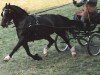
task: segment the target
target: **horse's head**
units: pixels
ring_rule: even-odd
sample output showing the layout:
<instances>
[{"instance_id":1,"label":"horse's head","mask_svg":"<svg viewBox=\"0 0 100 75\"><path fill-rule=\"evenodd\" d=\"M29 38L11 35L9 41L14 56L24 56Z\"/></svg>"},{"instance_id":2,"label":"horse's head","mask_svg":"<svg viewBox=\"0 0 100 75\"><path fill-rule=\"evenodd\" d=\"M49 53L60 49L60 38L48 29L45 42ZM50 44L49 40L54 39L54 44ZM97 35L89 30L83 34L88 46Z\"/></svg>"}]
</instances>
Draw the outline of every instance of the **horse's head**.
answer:
<instances>
[{"instance_id":1,"label":"horse's head","mask_svg":"<svg viewBox=\"0 0 100 75\"><path fill-rule=\"evenodd\" d=\"M6 4L2 11L1 16L2 16L1 25L3 27L8 27L8 24L9 26L11 19L12 21L12 17L13 11L11 9L11 7L10 2L7 6L7 2Z\"/></svg>"}]
</instances>

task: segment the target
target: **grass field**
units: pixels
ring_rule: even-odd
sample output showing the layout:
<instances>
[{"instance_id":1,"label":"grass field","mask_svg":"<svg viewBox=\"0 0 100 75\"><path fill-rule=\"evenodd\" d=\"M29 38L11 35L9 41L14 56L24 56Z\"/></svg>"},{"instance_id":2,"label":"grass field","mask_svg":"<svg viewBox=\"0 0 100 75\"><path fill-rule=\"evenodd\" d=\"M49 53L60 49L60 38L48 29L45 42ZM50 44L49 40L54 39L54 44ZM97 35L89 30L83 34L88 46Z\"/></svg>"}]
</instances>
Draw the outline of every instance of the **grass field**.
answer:
<instances>
[{"instance_id":1,"label":"grass field","mask_svg":"<svg viewBox=\"0 0 100 75\"><path fill-rule=\"evenodd\" d=\"M67 51L63 53L58 53L55 48L54 45L48 50L48 57L44 57L42 53L43 48L45 47L48 42L44 40L36 41L34 42L36 43L29 43L30 49L33 54L37 53L43 57L43 60L41 61L36 61L32 59L28 56L26 55L25 50L21 47L18 52L15 53L12 59L8 62L4 62L3 59L8 53L10 53L16 44L18 40L17 37L15 30L16 29L11 27L14 25L12 25L8 28L2 29L4 28L0 27L0 75L100 75L100 56L94 56L96 57L91 56L91 57L87 54L86 49L80 46L77 42L73 44L77 45L76 46L76 50L78 55L77 54L77 58L72 58L70 52L71 51ZM64 7L49 11L42 13L45 14L45 13L60 14L69 17L71 20L74 13L78 8L74 7L73 4L71 4ZM100 2L99 0L98 7L99 9L100 7ZM53 39L55 35L52 35ZM5 1L7 0L2 0Z\"/></svg>"}]
</instances>

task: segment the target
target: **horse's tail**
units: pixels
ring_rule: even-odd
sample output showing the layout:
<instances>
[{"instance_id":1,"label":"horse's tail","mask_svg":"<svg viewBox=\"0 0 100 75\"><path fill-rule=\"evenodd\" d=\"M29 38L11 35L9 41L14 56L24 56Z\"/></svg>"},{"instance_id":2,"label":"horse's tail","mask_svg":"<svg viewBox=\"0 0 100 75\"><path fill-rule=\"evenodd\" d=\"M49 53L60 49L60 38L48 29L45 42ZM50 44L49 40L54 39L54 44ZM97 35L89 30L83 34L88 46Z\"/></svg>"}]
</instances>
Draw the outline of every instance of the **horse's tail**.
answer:
<instances>
[{"instance_id":1,"label":"horse's tail","mask_svg":"<svg viewBox=\"0 0 100 75\"><path fill-rule=\"evenodd\" d=\"M71 26L76 28L77 29L78 28L79 29L83 28L84 24L82 21L74 20L70 20L69 23Z\"/></svg>"}]
</instances>

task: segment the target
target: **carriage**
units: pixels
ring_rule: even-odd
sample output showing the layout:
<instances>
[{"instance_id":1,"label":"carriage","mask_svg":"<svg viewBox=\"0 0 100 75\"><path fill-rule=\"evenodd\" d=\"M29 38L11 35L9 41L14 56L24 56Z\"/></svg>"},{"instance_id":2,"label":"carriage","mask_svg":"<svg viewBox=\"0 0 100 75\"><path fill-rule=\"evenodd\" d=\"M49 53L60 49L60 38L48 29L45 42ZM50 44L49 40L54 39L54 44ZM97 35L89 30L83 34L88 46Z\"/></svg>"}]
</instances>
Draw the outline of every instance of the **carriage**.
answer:
<instances>
[{"instance_id":1,"label":"carriage","mask_svg":"<svg viewBox=\"0 0 100 75\"><path fill-rule=\"evenodd\" d=\"M88 23L87 22L87 26L83 26L83 30L78 30L78 29L74 31L74 34L71 34L70 31L72 28L69 28L69 34L68 39L69 37L70 43L72 43L70 42L75 43L73 41L77 40L78 43L82 46L87 48L87 51L89 55L99 55L100 53L100 26L99 25L94 23L95 24ZM55 47L58 52L62 52L67 50L68 49L68 45L66 45L63 39L57 35L56 34L55 43ZM97 10L99 14L100 9L97 9ZM89 27L87 27L88 25L89 24Z\"/></svg>"}]
</instances>

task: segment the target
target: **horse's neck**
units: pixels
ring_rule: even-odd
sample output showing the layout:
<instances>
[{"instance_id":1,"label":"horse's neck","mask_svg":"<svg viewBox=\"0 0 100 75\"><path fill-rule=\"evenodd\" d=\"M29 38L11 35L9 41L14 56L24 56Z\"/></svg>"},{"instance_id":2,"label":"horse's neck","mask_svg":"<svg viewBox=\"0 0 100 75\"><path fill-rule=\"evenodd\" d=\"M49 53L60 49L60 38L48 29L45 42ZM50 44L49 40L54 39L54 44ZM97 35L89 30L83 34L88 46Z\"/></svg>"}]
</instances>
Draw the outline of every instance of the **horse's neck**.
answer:
<instances>
[{"instance_id":1,"label":"horse's neck","mask_svg":"<svg viewBox=\"0 0 100 75\"><path fill-rule=\"evenodd\" d=\"M18 26L21 25L22 21L24 21L24 19L29 15L15 15L13 19L13 21L16 27L20 27Z\"/></svg>"}]
</instances>

